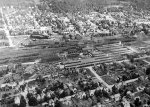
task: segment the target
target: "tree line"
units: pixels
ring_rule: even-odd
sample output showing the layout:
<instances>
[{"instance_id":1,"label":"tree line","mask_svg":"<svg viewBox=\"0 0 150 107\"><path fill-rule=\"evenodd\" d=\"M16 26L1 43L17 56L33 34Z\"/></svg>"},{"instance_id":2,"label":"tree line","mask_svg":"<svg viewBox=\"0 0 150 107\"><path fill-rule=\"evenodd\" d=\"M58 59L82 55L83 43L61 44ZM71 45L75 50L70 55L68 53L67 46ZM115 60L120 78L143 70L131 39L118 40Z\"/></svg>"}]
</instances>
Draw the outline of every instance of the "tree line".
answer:
<instances>
[{"instance_id":1,"label":"tree line","mask_svg":"<svg viewBox=\"0 0 150 107\"><path fill-rule=\"evenodd\" d=\"M74 13L82 11L83 12L98 11L102 11L102 8L107 5L111 3L112 2L109 2L113 0L41 0L41 2L43 5L47 5L47 8L51 9L54 12L60 13L64 12L67 13L65 12L70 13Z\"/></svg>"}]
</instances>

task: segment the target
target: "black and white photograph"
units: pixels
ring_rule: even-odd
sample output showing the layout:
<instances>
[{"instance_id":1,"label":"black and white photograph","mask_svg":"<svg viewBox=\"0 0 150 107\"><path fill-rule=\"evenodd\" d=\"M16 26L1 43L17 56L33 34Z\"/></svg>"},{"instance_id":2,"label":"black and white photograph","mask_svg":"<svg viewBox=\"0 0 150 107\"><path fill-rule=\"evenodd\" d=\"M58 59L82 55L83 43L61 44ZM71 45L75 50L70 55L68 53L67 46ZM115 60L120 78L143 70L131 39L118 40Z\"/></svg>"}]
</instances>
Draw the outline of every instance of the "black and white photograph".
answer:
<instances>
[{"instance_id":1,"label":"black and white photograph","mask_svg":"<svg viewBox=\"0 0 150 107\"><path fill-rule=\"evenodd\" d=\"M0 0L0 107L150 107L150 0Z\"/></svg>"}]
</instances>

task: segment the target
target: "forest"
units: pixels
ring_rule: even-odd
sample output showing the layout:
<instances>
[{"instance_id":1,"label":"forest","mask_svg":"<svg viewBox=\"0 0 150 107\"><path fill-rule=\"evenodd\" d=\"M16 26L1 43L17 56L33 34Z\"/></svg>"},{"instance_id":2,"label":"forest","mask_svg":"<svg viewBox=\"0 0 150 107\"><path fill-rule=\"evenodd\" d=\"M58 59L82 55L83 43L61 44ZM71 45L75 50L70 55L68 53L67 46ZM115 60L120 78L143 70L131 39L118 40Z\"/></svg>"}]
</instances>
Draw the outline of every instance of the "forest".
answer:
<instances>
[{"instance_id":1,"label":"forest","mask_svg":"<svg viewBox=\"0 0 150 107\"><path fill-rule=\"evenodd\" d=\"M65 12L73 13L82 11L83 12L97 11L98 12L102 10L103 8L104 7L117 1L118 0L40 0L41 3L43 3L43 5L48 5L44 7L46 8L43 8L43 6L41 6L43 9L44 10L47 8L49 8L54 12L60 13Z\"/></svg>"}]
</instances>

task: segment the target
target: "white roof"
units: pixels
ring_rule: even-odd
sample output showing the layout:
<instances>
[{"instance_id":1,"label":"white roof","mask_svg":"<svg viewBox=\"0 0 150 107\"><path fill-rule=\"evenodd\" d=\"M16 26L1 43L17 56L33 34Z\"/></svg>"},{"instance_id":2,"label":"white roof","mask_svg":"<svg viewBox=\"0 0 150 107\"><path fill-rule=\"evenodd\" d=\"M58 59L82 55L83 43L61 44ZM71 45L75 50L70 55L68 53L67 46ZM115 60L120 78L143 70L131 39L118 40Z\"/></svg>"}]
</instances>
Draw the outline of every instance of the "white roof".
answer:
<instances>
[{"instance_id":1,"label":"white roof","mask_svg":"<svg viewBox=\"0 0 150 107\"><path fill-rule=\"evenodd\" d=\"M61 17L60 19L64 21L65 22L70 22L70 20L66 17Z\"/></svg>"},{"instance_id":2,"label":"white roof","mask_svg":"<svg viewBox=\"0 0 150 107\"><path fill-rule=\"evenodd\" d=\"M150 24L150 21L145 22L147 21L134 21L138 24Z\"/></svg>"},{"instance_id":3,"label":"white roof","mask_svg":"<svg viewBox=\"0 0 150 107\"><path fill-rule=\"evenodd\" d=\"M106 20L115 21L116 21L113 17L106 15L105 18L106 16Z\"/></svg>"}]
</instances>

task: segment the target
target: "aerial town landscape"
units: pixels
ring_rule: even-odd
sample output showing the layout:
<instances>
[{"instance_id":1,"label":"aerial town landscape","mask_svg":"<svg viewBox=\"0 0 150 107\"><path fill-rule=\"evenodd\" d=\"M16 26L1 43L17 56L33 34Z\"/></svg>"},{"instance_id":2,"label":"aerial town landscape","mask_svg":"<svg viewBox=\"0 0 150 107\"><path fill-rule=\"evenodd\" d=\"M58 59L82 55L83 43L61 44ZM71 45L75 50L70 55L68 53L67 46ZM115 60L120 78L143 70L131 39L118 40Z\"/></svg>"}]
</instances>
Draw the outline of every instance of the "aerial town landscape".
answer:
<instances>
[{"instance_id":1,"label":"aerial town landscape","mask_svg":"<svg viewBox=\"0 0 150 107\"><path fill-rule=\"evenodd\" d=\"M150 107L150 7L149 9L150 0L0 0L0 107Z\"/></svg>"}]
</instances>

